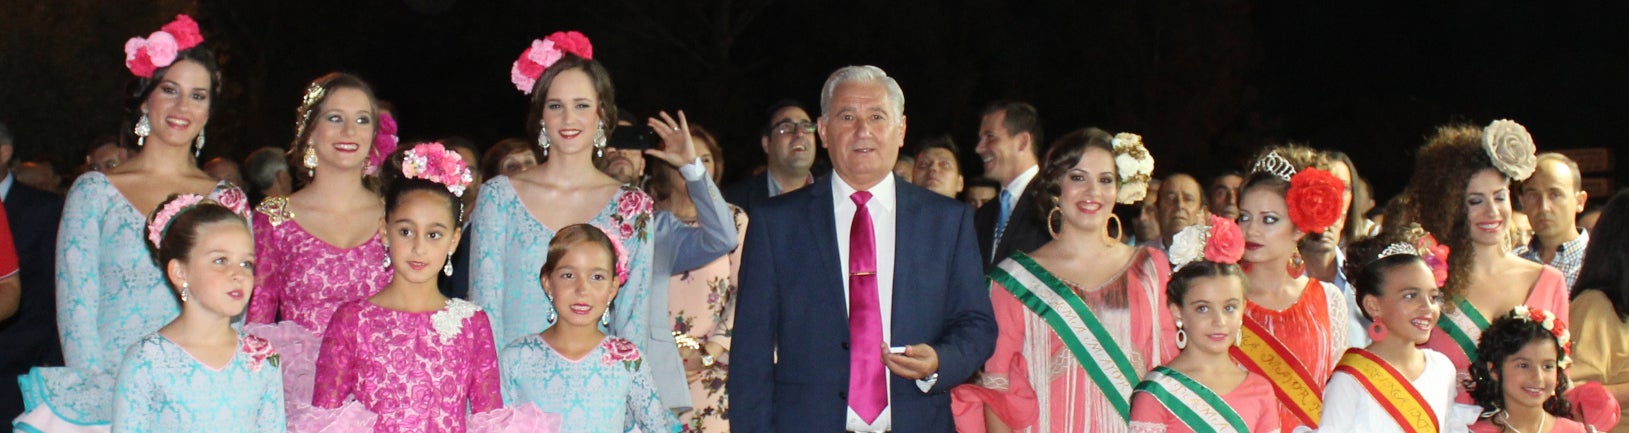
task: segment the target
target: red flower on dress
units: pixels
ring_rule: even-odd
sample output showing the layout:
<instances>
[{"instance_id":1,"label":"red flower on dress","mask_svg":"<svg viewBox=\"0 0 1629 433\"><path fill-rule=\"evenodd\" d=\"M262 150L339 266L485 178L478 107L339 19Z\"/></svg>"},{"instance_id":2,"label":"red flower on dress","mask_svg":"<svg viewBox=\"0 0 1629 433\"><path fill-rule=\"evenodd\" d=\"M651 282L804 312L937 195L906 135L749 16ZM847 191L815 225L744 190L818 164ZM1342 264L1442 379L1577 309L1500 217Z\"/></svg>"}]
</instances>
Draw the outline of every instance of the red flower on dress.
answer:
<instances>
[{"instance_id":1,"label":"red flower on dress","mask_svg":"<svg viewBox=\"0 0 1629 433\"><path fill-rule=\"evenodd\" d=\"M1307 168L1296 173L1291 179L1290 186L1286 195L1286 202L1290 218L1299 230L1305 233L1320 233L1340 219L1340 200L1345 187L1345 183L1327 171L1314 168Z\"/></svg>"},{"instance_id":2,"label":"red flower on dress","mask_svg":"<svg viewBox=\"0 0 1629 433\"><path fill-rule=\"evenodd\" d=\"M268 362L274 367L278 366L280 361L280 357L269 341L263 338L253 335L244 335L241 339L241 350L251 358L249 366L250 370L254 372L259 372L263 363Z\"/></svg>"}]
</instances>

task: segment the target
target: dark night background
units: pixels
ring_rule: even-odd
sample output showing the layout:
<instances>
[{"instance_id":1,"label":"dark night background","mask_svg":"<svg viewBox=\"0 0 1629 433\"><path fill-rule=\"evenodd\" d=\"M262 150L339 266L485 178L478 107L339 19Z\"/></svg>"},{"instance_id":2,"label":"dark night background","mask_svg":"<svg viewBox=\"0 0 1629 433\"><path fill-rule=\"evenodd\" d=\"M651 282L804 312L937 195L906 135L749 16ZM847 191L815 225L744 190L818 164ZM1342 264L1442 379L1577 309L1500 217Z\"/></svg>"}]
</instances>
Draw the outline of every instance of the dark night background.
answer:
<instances>
[{"instance_id":1,"label":"dark night background","mask_svg":"<svg viewBox=\"0 0 1629 433\"><path fill-rule=\"evenodd\" d=\"M825 74L845 64L876 64L898 79L907 95L908 142L949 131L963 147L964 169L974 176L972 147L982 105L1001 97L1030 101L1040 109L1050 138L1086 125L1142 134L1158 160L1157 175L1179 170L1207 175L1241 166L1259 144L1285 139L1345 150L1383 198L1399 190L1413 168L1411 154L1436 125L1457 121L1484 124L1496 118L1514 118L1530 128L1541 150L1603 146L1620 155L1629 134L1622 119L1629 118L1628 2L1592 1L1251 2L1230 0L1198 1L812 1L712 0L552 2L535 0L194 1L0 0L0 121L11 125L21 160L53 158L78 164L93 138L120 130L129 72L122 65L123 40L155 31L179 12L193 15L221 61L225 88L214 106L204 157L242 157L257 146L286 147L293 132L294 111L306 82L332 69L356 73L371 81L379 96L395 103L404 140L462 134L486 146L506 137L523 135L526 100L508 81L510 65L531 40L558 30L577 29L593 39L596 57L613 73L620 106L642 115L678 108L722 137L731 178L763 162L757 136L770 102L791 96L815 107ZM1623 172L1594 174L1624 184Z\"/></svg>"}]
</instances>

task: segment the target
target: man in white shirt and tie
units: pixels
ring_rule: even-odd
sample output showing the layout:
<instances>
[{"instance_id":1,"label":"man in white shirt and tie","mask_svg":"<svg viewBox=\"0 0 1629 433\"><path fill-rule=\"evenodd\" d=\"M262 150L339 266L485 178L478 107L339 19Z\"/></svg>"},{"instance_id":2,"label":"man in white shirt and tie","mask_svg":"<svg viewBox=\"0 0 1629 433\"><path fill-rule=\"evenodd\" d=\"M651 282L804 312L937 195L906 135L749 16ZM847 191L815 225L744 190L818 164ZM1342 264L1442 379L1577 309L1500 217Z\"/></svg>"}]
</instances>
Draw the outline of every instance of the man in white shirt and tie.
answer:
<instances>
[{"instance_id":1,"label":"man in white shirt and tie","mask_svg":"<svg viewBox=\"0 0 1629 433\"><path fill-rule=\"evenodd\" d=\"M966 380L991 355L996 331L974 240L971 211L965 205L899 179L891 174L905 135L904 96L897 83L875 66L850 66L834 72L823 87L818 132L832 159L834 175L761 204L747 233L736 314L729 385L732 430L740 432L887 432L952 432L949 389Z\"/></svg>"},{"instance_id":2,"label":"man in white shirt and tie","mask_svg":"<svg viewBox=\"0 0 1629 433\"><path fill-rule=\"evenodd\" d=\"M1012 101L999 101L987 106L982 117L976 152L982 160L985 176L1003 183L994 206L981 206L975 217L975 225L985 270L989 270L1016 251L1031 252L1051 239L1045 226L1045 215L1035 206L1029 186L1038 172L1038 158L1043 154L1042 129L1036 109L1028 103Z\"/></svg>"}]
</instances>

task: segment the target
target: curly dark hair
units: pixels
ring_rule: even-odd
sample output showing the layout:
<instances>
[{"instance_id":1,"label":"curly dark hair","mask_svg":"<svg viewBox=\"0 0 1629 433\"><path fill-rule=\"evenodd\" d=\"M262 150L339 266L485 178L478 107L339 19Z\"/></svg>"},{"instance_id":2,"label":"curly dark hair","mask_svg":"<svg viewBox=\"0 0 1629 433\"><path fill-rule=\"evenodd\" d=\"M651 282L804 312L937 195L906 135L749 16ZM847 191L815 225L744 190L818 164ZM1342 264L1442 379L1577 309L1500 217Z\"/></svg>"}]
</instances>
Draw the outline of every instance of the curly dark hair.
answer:
<instances>
[{"instance_id":1,"label":"curly dark hair","mask_svg":"<svg viewBox=\"0 0 1629 433\"><path fill-rule=\"evenodd\" d=\"M1380 254L1393 244L1400 243L1415 245L1414 238L1418 238L1411 233L1383 233L1379 235L1349 243L1345 249L1346 259L1343 268L1344 274L1355 289L1360 313L1367 319L1374 320L1362 306L1362 300L1368 296L1378 297L1383 296L1380 289L1384 282L1387 274L1395 268L1416 263L1424 264L1424 260L1417 254L1396 254L1381 258Z\"/></svg>"},{"instance_id":2,"label":"curly dark hair","mask_svg":"<svg viewBox=\"0 0 1629 433\"><path fill-rule=\"evenodd\" d=\"M1235 278L1239 282L1241 287L1246 286L1246 278L1241 267L1236 264L1212 262L1208 260L1197 260L1186 265L1171 274L1167 287L1168 304L1182 306L1186 294L1195 280L1202 278L1227 277Z\"/></svg>"},{"instance_id":3,"label":"curly dark hair","mask_svg":"<svg viewBox=\"0 0 1629 433\"><path fill-rule=\"evenodd\" d=\"M1500 369L1506 359L1532 342L1546 341L1556 345L1558 357L1563 351L1557 339L1539 323L1517 317L1512 314L1507 314L1492 323L1483 333L1477 351L1477 361L1470 366L1469 373L1471 377L1462 384L1472 398L1487 412L1501 411L1504 400L1501 380L1493 376ZM1557 384L1552 397L1544 403L1544 410L1557 417L1570 418L1571 404L1565 399L1568 383L1565 369L1557 367ZM1493 419L1496 424L1501 421Z\"/></svg>"},{"instance_id":4,"label":"curly dark hair","mask_svg":"<svg viewBox=\"0 0 1629 433\"><path fill-rule=\"evenodd\" d=\"M1452 300L1461 298L1468 287L1466 280L1474 257L1468 221L1468 208L1465 198L1470 179L1481 170L1495 169L1491 160L1482 147L1482 128L1465 124L1455 124L1440 127L1417 154L1415 170L1404 193L1410 197L1408 214L1442 244L1450 247L1447 281L1443 290L1445 297ZM1454 302L1449 302L1445 307L1453 308Z\"/></svg>"},{"instance_id":5,"label":"curly dark hair","mask_svg":"<svg viewBox=\"0 0 1629 433\"><path fill-rule=\"evenodd\" d=\"M1043 218L1051 212L1061 192L1061 181L1070 168L1078 164L1088 148L1098 148L1113 155L1113 135L1099 128L1089 127L1076 130L1059 138L1050 145L1035 181L1041 183L1035 190L1036 197L1033 198L1037 216ZM1120 233L1110 233L1114 238ZM1059 229L1053 226L1052 230Z\"/></svg>"}]
</instances>

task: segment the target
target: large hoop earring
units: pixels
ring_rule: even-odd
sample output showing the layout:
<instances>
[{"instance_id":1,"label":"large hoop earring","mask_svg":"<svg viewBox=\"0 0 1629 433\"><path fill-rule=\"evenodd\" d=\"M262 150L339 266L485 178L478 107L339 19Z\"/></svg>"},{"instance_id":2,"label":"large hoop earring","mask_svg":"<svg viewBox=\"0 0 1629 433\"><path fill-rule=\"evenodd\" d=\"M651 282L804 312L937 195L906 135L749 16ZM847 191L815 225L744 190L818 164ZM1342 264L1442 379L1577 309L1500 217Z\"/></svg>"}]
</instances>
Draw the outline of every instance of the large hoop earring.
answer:
<instances>
[{"instance_id":1,"label":"large hoop earring","mask_svg":"<svg viewBox=\"0 0 1629 433\"><path fill-rule=\"evenodd\" d=\"M146 113L143 113L134 127L132 132L138 137L137 143L139 147L143 147L145 139L151 132L151 127L149 119Z\"/></svg>"},{"instance_id":2,"label":"large hoop earring","mask_svg":"<svg viewBox=\"0 0 1629 433\"><path fill-rule=\"evenodd\" d=\"M1176 325L1178 329L1176 333L1176 345L1179 350L1185 349L1187 342L1187 335L1180 319L1176 320Z\"/></svg>"},{"instance_id":3,"label":"large hoop earring","mask_svg":"<svg viewBox=\"0 0 1629 433\"><path fill-rule=\"evenodd\" d=\"M546 125L540 127L538 137L538 144L542 150L542 156L547 157L549 148L551 144L548 139Z\"/></svg>"},{"instance_id":4,"label":"large hoop earring","mask_svg":"<svg viewBox=\"0 0 1629 433\"><path fill-rule=\"evenodd\" d=\"M1061 213L1061 209L1055 205L1049 212L1046 221L1047 225L1047 229L1051 237L1054 239L1058 238L1057 229L1054 228L1054 218Z\"/></svg>"},{"instance_id":5,"label":"large hoop earring","mask_svg":"<svg viewBox=\"0 0 1629 433\"><path fill-rule=\"evenodd\" d=\"M1115 214L1111 213L1109 218L1114 221L1115 231L1109 235L1110 238L1118 240L1124 235L1123 226L1119 217ZM1105 226L1105 230L1107 230L1107 226Z\"/></svg>"}]
</instances>

